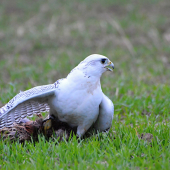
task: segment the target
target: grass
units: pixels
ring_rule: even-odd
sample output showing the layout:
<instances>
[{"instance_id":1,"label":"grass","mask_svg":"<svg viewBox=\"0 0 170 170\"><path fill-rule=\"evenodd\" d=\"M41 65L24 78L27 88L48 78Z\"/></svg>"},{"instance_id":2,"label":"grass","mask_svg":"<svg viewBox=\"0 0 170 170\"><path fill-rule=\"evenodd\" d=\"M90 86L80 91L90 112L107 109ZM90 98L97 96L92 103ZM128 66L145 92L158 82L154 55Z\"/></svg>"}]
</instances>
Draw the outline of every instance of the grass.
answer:
<instances>
[{"instance_id":1,"label":"grass","mask_svg":"<svg viewBox=\"0 0 170 170\"><path fill-rule=\"evenodd\" d=\"M42 136L36 144L30 142L23 145L18 143L0 142L0 168L3 169L108 169L169 169L170 163L169 155L170 151L170 131L169 133L170 122L169 106L170 100L170 74L169 70L170 64L170 37L170 17L169 8L170 4L168 0L153 0L145 1L122 0L106 1L102 0L98 1L57 1L52 0L48 1L43 0L37 1L14 0L10 2L2 1L0 7L0 94L0 105L2 106L21 90L25 90L38 85L53 83L58 79L66 76L69 72L74 67L87 56L93 53L97 53L105 55L115 64L115 69L113 74L107 73L102 77L102 87L104 92L113 102L115 106L115 113L112 127L108 134L99 134L88 139L83 140L79 143L75 138L59 143L55 139L47 142ZM144 134L149 133L151 142L137 136Z\"/></svg>"}]
</instances>

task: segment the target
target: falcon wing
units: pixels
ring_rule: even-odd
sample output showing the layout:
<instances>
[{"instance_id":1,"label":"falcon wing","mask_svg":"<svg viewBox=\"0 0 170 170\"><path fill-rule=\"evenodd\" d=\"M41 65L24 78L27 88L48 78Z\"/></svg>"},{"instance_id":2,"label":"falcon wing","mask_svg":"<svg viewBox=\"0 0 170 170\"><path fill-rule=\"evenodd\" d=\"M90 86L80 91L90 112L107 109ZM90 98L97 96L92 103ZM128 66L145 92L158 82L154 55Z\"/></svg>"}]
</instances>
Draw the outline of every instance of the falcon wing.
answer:
<instances>
[{"instance_id":1,"label":"falcon wing","mask_svg":"<svg viewBox=\"0 0 170 170\"><path fill-rule=\"evenodd\" d=\"M103 131L108 130L111 126L113 118L114 112L114 106L111 100L104 94L103 95L102 101L99 107L99 115L94 125L94 128L99 131Z\"/></svg>"},{"instance_id":2,"label":"falcon wing","mask_svg":"<svg viewBox=\"0 0 170 170\"><path fill-rule=\"evenodd\" d=\"M56 83L47 85L39 86L33 88L23 92L21 92L18 94L13 98L4 106L1 108L0 109L0 129L4 127L11 127L14 122L19 123L21 119L23 119L28 116L30 117L31 116L34 114L40 114L41 112L45 112L50 110L48 102L48 99L55 94L55 91L58 86L58 80Z\"/></svg>"}]
</instances>

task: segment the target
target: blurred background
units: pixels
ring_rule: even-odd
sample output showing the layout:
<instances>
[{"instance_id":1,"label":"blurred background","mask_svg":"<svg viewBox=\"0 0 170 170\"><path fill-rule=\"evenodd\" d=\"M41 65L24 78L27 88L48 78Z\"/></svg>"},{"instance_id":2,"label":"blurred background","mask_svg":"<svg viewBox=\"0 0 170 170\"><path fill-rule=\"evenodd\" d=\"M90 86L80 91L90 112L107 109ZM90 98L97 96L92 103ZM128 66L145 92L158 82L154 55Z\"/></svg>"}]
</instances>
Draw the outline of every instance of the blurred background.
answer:
<instances>
[{"instance_id":1,"label":"blurred background","mask_svg":"<svg viewBox=\"0 0 170 170\"><path fill-rule=\"evenodd\" d=\"M38 85L53 83L58 79L64 77L81 61L90 54L97 53L107 56L115 65L115 69L113 73L106 73L102 78L103 91L114 101L124 95L132 97L147 94L154 93L154 87L161 87L170 83L170 0L85 0L74 0L70 1L62 0L12 0L10 1L0 0L0 95L1 106L5 103L21 90L25 90Z\"/></svg>"}]
</instances>

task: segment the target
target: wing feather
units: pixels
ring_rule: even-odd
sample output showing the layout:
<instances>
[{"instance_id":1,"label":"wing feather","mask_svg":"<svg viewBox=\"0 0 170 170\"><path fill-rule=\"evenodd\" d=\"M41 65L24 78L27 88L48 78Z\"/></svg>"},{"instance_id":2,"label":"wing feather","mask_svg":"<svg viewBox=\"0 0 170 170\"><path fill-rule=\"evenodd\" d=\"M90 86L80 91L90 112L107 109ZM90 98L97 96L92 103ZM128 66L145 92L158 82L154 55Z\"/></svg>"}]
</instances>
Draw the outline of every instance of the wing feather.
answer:
<instances>
[{"instance_id":1,"label":"wing feather","mask_svg":"<svg viewBox=\"0 0 170 170\"><path fill-rule=\"evenodd\" d=\"M39 86L33 88L23 92L21 92L18 94L13 98L4 106L1 108L0 109L0 128L6 127L10 127L12 126L14 122L18 123L23 119L28 116L30 117L34 114L38 115L39 114L42 112L48 112L50 109L48 102L48 99L53 95L54 95L56 88L58 88L58 86L59 82L57 81L56 83L47 85Z\"/></svg>"},{"instance_id":2,"label":"wing feather","mask_svg":"<svg viewBox=\"0 0 170 170\"><path fill-rule=\"evenodd\" d=\"M114 106L111 100L103 93L103 98L101 103L99 107L99 115L94 125L94 128L99 131L103 131L108 130L111 126L113 118L114 112Z\"/></svg>"}]
</instances>

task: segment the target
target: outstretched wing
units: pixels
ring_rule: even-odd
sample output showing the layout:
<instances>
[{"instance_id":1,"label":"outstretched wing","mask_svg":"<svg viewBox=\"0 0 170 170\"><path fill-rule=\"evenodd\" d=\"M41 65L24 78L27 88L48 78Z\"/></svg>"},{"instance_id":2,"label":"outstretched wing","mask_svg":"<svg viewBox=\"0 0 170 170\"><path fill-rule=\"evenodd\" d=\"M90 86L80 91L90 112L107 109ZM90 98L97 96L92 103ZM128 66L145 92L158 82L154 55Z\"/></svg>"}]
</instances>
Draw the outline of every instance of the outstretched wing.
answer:
<instances>
[{"instance_id":1,"label":"outstretched wing","mask_svg":"<svg viewBox=\"0 0 170 170\"><path fill-rule=\"evenodd\" d=\"M99 115L94 125L94 128L99 131L104 131L108 130L111 126L113 118L114 112L114 106L111 100L104 94L103 95L102 101L99 107Z\"/></svg>"},{"instance_id":2,"label":"outstretched wing","mask_svg":"<svg viewBox=\"0 0 170 170\"><path fill-rule=\"evenodd\" d=\"M0 128L7 127L11 127L14 122L18 123L22 119L28 116L30 117L31 116L34 114L40 114L41 112L45 112L50 110L49 106L48 101L49 98L54 95L55 91L58 86L58 80L56 83L47 85L39 86L33 88L23 92L21 92L18 94L13 98L4 106L1 108L0 109Z\"/></svg>"}]
</instances>

